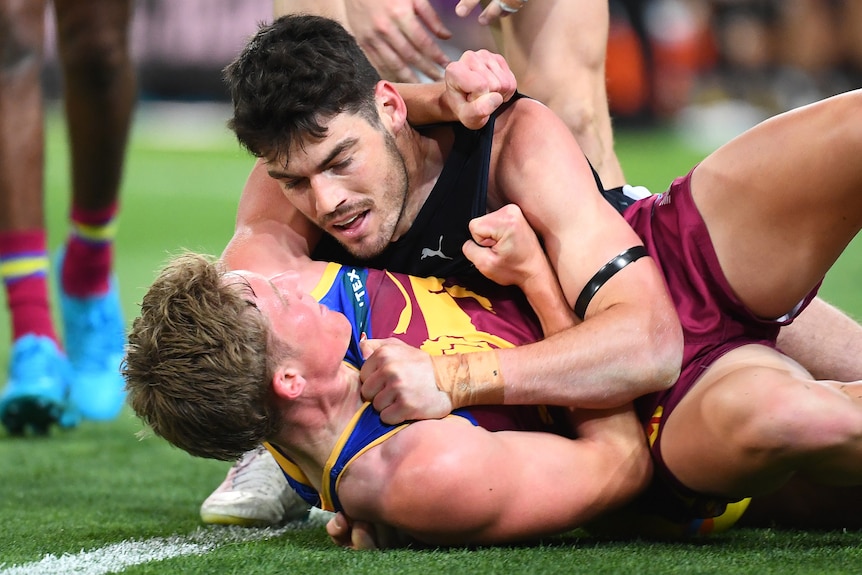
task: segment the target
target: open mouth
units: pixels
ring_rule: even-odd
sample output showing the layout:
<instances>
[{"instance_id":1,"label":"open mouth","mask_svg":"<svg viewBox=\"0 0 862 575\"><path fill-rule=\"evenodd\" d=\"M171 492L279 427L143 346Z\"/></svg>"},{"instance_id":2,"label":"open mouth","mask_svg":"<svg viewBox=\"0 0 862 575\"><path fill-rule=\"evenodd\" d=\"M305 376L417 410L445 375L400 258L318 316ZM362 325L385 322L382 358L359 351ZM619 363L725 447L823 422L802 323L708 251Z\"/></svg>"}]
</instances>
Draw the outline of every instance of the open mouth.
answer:
<instances>
[{"instance_id":1,"label":"open mouth","mask_svg":"<svg viewBox=\"0 0 862 575\"><path fill-rule=\"evenodd\" d=\"M332 223L332 228L336 231L342 233L351 234L351 232L357 232L364 221L369 211L365 210L349 217L337 223Z\"/></svg>"}]
</instances>

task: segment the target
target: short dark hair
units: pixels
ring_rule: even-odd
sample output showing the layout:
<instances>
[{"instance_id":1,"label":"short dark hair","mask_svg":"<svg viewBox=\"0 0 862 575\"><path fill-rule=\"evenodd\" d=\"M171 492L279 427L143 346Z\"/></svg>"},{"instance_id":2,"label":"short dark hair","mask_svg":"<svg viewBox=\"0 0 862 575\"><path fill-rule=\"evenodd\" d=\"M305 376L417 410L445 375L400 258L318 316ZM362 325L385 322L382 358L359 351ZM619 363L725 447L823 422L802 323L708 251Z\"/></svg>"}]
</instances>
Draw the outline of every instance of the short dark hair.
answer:
<instances>
[{"instance_id":1,"label":"short dark hair","mask_svg":"<svg viewBox=\"0 0 862 575\"><path fill-rule=\"evenodd\" d=\"M374 125L380 124L373 93L380 77L353 37L335 20L309 15L286 15L267 25L262 25L235 60L225 68L224 73L233 104L233 116L228 123L242 145L256 156L272 158L286 153L295 139L310 135L319 139L327 134L325 122L341 112L359 113Z\"/></svg>"}]
</instances>

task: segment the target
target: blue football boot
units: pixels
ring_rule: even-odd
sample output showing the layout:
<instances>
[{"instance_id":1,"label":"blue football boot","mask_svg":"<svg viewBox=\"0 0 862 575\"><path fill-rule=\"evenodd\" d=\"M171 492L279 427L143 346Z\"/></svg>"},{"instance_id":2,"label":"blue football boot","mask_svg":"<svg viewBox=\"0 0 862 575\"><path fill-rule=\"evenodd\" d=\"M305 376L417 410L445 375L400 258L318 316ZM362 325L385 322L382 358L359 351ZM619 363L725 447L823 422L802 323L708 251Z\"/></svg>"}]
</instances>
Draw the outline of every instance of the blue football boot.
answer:
<instances>
[{"instance_id":1,"label":"blue football boot","mask_svg":"<svg viewBox=\"0 0 862 575\"><path fill-rule=\"evenodd\" d=\"M81 419L67 401L73 378L70 364L51 338L29 334L15 340L12 349L9 378L0 398L0 420L11 435L24 435L28 428L36 435L46 435L53 423L66 428L75 427Z\"/></svg>"},{"instance_id":2,"label":"blue football boot","mask_svg":"<svg viewBox=\"0 0 862 575\"><path fill-rule=\"evenodd\" d=\"M104 295L80 298L65 293L60 289L60 304L67 352L74 374L69 397L69 401L85 419L103 421L115 419L123 407L125 400L125 383L120 371L125 349L125 327L117 284L112 278L109 291ZM62 267L62 252L58 260L58 272Z\"/></svg>"}]
</instances>

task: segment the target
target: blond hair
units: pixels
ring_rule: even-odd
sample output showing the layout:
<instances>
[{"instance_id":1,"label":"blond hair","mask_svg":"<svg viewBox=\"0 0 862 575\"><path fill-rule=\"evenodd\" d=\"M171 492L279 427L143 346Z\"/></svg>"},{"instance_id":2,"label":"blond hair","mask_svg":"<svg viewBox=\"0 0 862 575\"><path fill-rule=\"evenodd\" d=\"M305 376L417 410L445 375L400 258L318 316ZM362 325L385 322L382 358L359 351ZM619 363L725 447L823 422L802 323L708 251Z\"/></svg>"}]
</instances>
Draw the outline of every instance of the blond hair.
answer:
<instances>
[{"instance_id":1,"label":"blond hair","mask_svg":"<svg viewBox=\"0 0 862 575\"><path fill-rule=\"evenodd\" d=\"M248 287L238 275L236 281L226 281L223 266L212 257L187 252L174 258L160 273L143 298L140 316L133 321L123 371L130 404L138 416L158 435L192 455L223 460L234 460L280 430L280 421L274 405L270 381L274 372L268 353L274 347L270 344L268 323L243 290Z\"/></svg>"}]
</instances>

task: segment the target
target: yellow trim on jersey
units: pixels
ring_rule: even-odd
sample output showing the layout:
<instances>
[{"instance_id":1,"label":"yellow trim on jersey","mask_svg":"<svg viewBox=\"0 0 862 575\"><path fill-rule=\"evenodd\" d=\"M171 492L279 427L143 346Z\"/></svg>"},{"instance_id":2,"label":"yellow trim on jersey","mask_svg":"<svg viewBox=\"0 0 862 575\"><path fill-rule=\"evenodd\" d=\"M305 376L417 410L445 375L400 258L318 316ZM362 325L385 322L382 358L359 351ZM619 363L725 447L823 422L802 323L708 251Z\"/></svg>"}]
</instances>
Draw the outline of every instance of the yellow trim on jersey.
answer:
<instances>
[{"instance_id":1,"label":"yellow trim on jersey","mask_svg":"<svg viewBox=\"0 0 862 575\"><path fill-rule=\"evenodd\" d=\"M662 424L663 410L663 406L659 405L655 410L649 422L648 421L646 432L647 432L648 444L653 447L658 437L660 427Z\"/></svg>"},{"instance_id":2,"label":"yellow trim on jersey","mask_svg":"<svg viewBox=\"0 0 862 575\"><path fill-rule=\"evenodd\" d=\"M263 445L273 456L276 461L283 471L299 482L312 486L313 484L299 467L283 455L268 442L264 442Z\"/></svg>"},{"instance_id":3,"label":"yellow trim on jersey","mask_svg":"<svg viewBox=\"0 0 862 575\"><path fill-rule=\"evenodd\" d=\"M412 319L413 307L410 302L407 290L403 287L402 283L395 278L392 274L387 271L386 274L397 287L402 295L405 302L399 315L399 319L396 326L393 331L393 334L402 334L406 332Z\"/></svg>"},{"instance_id":4,"label":"yellow trim on jersey","mask_svg":"<svg viewBox=\"0 0 862 575\"><path fill-rule=\"evenodd\" d=\"M337 277L339 271L342 267L341 265L333 262L329 262L326 267L317 285L313 289L310 294L315 300L320 301L329 291L332 287Z\"/></svg>"},{"instance_id":5,"label":"yellow trim on jersey","mask_svg":"<svg viewBox=\"0 0 862 575\"><path fill-rule=\"evenodd\" d=\"M334 511L334 505L332 495L333 490L337 491L337 485L348 466L369 449L381 443L406 427L410 423L403 423L366 445L350 458L345 464L334 486L330 481L332 468L336 463L346 443L349 439L363 413L371 408L371 402L366 402L356 413L344 430L333 448L323 470L321 497L321 505L324 510Z\"/></svg>"}]
</instances>

